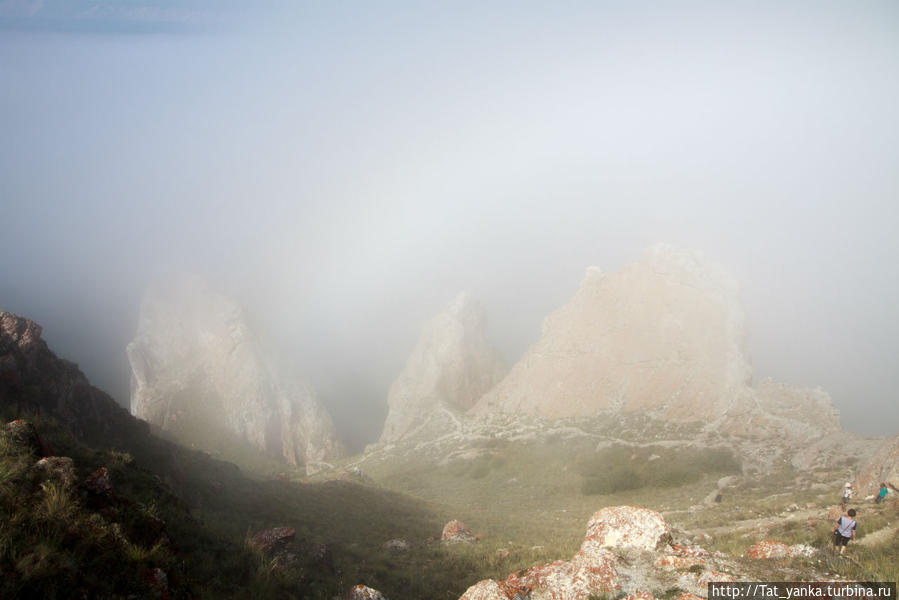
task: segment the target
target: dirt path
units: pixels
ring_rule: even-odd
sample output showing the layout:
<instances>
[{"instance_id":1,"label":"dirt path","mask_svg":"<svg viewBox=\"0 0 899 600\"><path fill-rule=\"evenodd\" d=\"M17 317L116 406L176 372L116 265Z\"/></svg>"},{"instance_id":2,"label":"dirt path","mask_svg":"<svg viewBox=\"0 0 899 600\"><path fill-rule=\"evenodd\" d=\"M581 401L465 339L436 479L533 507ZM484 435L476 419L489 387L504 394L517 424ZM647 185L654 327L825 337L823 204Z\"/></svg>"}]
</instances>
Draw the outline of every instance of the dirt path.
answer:
<instances>
[{"instance_id":1,"label":"dirt path","mask_svg":"<svg viewBox=\"0 0 899 600\"><path fill-rule=\"evenodd\" d=\"M743 532L757 530L764 527L769 527L791 521L804 520L811 518L821 518L823 510L817 507L816 509L806 509L788 513L782 516L763 517L752 519L737 521L725 526L710 528L703 530L706 533L713 536L728 533Z\"/></svg>"},{"instance_id":2,"label":"dirt path","mask_svg":"<svg viewBox=\"0 0 899 600\"><path fill-rule=\"evenodd\" d=\"M857 545L868 546L876 545L885 542L895 535L899 526L895 525L887 526L865 536L857 541Z\"/></svg>"}]
</instances>

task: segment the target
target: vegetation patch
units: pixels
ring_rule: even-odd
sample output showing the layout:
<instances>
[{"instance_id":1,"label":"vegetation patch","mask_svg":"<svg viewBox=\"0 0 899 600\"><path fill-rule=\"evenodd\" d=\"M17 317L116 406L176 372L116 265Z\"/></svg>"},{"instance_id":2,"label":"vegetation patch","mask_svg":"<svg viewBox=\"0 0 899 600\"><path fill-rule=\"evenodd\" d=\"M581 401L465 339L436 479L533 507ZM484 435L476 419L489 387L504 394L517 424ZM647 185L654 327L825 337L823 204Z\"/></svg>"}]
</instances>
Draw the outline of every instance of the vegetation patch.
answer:
<instances>
[{"instance_id":1,"label":"vegetation patch","mask_svg":"<svg viewBox=\"0 0 899 600\"><path fill-rule=\"evenodd\" d=\"M721 475L740 472L741 464L728 448L670 448L659 446L637 446L615 445L598 451L589 456L582 457L577 466L578 471L583 478L580 491L585 495L610 494L647 487L664 488L675 487L699 481L704 475Z\"/></svg>"}]
</instances>

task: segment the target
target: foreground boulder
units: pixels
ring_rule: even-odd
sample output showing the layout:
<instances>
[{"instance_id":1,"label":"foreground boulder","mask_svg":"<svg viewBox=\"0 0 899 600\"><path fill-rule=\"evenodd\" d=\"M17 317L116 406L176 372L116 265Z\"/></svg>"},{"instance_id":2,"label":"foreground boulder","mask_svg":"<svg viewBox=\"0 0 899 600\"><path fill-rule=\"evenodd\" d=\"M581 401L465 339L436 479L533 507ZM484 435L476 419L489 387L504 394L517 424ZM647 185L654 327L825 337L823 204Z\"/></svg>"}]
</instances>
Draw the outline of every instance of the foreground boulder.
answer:
<instances>
[{"instance_id":1,"label":"foreground boulder","mask_svg":"<svg viewBox=\"0 0 899 600\"><path fill-rule=\"evenodd\" d=\"M603 595L644 600L660 597L674 588L684 593L677 597L685 600L705 596L709 581L733 581L760 576L746 571L746 566L722 554L709 552L697 546L674 543L675 534L658 512L630 505L600 509L589 521L585 538L578 552L568 561L560 560L510 574L504 581L484 580L472 585L459 600L584 600ZM808 556L798 550L792 556Z\"/></svg>"},{"instance_id":2,"label":"foreground boulder","mask_svg":"<svg viewBox=\"0 0 899 600\"><path fill-rule=\"evenodd\" d=\"M277 363L252 332L240 306L229 299L210 290L198 279L183 277L151 288L142 302L137 335L126 349L132 373L131 409L134 415L172 433L183 442L217 450L212 444L223 435L233 436L258 450L298 466L305 465L308 473L317 470L321 464L341 455L343 451L330 416L306 384Z\"/></svg>"}]
</instances>

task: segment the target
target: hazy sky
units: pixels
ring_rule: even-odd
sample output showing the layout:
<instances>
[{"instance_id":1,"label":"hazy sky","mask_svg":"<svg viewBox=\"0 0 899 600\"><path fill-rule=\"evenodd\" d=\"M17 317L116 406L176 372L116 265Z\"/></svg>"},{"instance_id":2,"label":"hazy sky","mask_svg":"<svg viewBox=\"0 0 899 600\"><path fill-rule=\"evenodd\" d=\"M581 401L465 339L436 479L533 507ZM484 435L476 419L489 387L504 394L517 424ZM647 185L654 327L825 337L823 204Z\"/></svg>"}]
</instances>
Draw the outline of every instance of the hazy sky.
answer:
<instances>
[{"instance_id":1,"label":"hazy sky","mask_svg":"<svg viewBox=\"0 0 899 600\"><path fill-rule=\"evenodd\" d=\"M700 250L741 280L756 376L829 390L849 430L874 434L899 434L899 276L899 5L895 2L482 2L294 2L0 0L0 306L41 322L50 345L127 405L128 373L124 347L135 331L139 297L150 278L174 268L200 272L248 307L259 327L297 357L345 432L369 440L380 432L388 385L401 368L423 322L462 289L484 301L495 340L511 364L538 336L541 319L571 296L588 264L616 270L657 241Z\"/></svg>"}]
</instances>

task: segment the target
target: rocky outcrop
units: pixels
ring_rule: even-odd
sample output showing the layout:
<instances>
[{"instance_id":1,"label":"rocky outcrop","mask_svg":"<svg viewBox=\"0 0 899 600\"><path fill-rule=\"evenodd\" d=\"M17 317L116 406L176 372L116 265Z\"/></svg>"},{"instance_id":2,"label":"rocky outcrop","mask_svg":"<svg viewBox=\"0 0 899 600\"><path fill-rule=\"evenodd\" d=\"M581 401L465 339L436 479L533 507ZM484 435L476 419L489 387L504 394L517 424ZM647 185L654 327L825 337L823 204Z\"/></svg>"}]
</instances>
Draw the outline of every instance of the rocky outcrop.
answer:
<instances>
[{"instance_id":1,"label":"rocky outcrop","mask_svg":"<svg viewBox=\"0 0 899 600\"><path fill-rule=\"evenodd\" d=\"M468 294L460 294L445 310L426 324L418 342L401 373L391 386L388 399L389 410L380 441L389 441L401 438L436 416L447 413L466 411L505 375L505 367L499 354L487 340L485 332L485 317L481 306Z\"/></svg>"},{"instance_id":2,"label":"rocky outcrop","mask_svg":"<svg viewBox=\"0 0 899 600\"><path fill-rule=\"evenodd\" d=\"M352 587L344 597L344 600L387 600L387 598L378 590L360 584Z\"/></svg>"},{"instance_id":3,"label":"rocky outcrop","mask_svg":"<svg viewBox=\"0 0 899 600\"><path fill-rule=\"evenodd\" d=\"M639 261L608 275L594 267L590 268L573 299L545 320L542 335L500 383L480 399L471 412L475 414L495 413L528 414L554 418L640 411L667 421L702 421L734 432L766 435L817 436L839 429L837 414L825 392L796 389L767 382L755 389L751 387L751 366L745 350L745 320L734 280L698 254L680 251L662 244L650 248Z\"/></svg>"},{"instance_id":4,"label":"rocky outcrop","mask_svg":"<svg viewBox=\"0 0 899 600\"><path fill-rule=\"evenodd\" d=\"M341 455L343 450L330 417L303 381L277 365L253 334L241 309L236 303L210 290L199 280L185 277L151 289L142 303L137 335L126 349L132 372L131 410L134 415L176 435L181 441L203 447L223 434L229 434L270 455L314 471L319 464Z\"/></svg>"},{"instance_id":5,"label":"rocky outcrop","mask_svg":"<svg viewBox=\"0 0 899 600\"><path fill-rule=\"evenodd\" d=\"M856 492L861 495L876 493L881 483L886 483L893 488L890 493L899 495L899 468L899 436L884 442L864 465L860 471L855 484Z\"/></svg>"},{"instance_id":6,"label":"rocky outcrop","mask_svg":"<svg viewBox=\"0 0 899 600\"><path fill-rule=\"evenodd\" d=\"M513 600L520 597L535 600L583 600L606 595L637 600L649 600L669 594L671 590L680 590L679 600L691 600L706 596L709 581L761 580L764 566L757 570L745 561L737 561L721 553L710 552L698 546L675 543L675 538L681 534L674 531L656 511L633 506L619 506L600 509L589 521L585 538L579 550L570 561L557 561L510 574L504 581L484 580L470 587L458 600ZM809 558L814 552L807 552L805 547L781 545L786 549L782 556ZM772 556L782 549L778 545Z\"/></svg>"},{"instance_id":7,"label":"rocky outcrop","mask_svg":"<svg viewBox=\"0 0 899 600\"><path fill-rule=\"evenodd\" d=\"M31 413L43 413L53 417L70 433L87 442L108 447L120 446L122 441L133 440L149 435L149 427L134 419L109 396L92 385L74 363L56 357L41 337L42 328L31 320L0 310L0 404L16 416ZM39 455L46 456L52 454L52 450L37 437Z\"/></svg>"},{"instance_id":8,"label":"rocky outcrop","mask_svg":"<svg viewBox=\"0 0 899 600\"><path fill-rule=\"evenodd\" d=\"M441 538L441 542L445 544L466 543L477 541L476 537L464 523L458 520L452 520L445 525L442 531Z\"/></svg>"}]
</instances>

